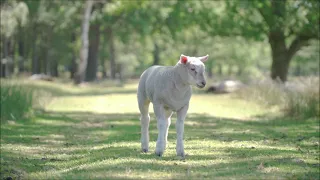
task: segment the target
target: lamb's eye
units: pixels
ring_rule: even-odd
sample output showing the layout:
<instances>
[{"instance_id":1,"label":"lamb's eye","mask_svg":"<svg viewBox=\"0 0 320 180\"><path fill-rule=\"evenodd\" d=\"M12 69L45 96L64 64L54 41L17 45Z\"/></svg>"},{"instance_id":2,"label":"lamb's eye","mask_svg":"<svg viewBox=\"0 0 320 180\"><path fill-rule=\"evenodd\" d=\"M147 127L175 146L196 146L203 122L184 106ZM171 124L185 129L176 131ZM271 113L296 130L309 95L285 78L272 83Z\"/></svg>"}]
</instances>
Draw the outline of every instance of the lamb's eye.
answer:
<instances>
[{"instance_id":1,"label":"lamb's eye","mask_svg":"<svg viewBox=\"0 0 320 180\"><path fill-rule=\"evenodd\" d=\"M191 68L191 71L195 73L196 75L197 73L196 71L195 68Z\"/></svg>"}]
</instances>

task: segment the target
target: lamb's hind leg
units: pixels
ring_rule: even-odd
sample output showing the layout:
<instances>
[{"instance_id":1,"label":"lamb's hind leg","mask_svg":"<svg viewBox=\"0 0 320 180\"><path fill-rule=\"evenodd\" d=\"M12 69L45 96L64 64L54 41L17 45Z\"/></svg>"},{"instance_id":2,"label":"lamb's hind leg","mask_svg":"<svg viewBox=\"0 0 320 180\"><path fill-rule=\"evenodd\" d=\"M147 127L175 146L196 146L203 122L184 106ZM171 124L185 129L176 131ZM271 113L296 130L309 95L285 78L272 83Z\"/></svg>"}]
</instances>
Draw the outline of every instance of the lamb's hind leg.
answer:
<instances>
[{"instance_id":1,"label":"lamb's hind leg","mask_svg":"<svg viewBox=\"0 0 320 180\"><path fill-rule=\"evenodd\" d=\"M143 152L148 152L149 148L149 128L150 118L148 110L149 110L149 106L150 102L148 99L140 97L139 101L138 99L140 113L141 113L140 119L141 127L141 147Z\"/></svg>"}]
</instances>

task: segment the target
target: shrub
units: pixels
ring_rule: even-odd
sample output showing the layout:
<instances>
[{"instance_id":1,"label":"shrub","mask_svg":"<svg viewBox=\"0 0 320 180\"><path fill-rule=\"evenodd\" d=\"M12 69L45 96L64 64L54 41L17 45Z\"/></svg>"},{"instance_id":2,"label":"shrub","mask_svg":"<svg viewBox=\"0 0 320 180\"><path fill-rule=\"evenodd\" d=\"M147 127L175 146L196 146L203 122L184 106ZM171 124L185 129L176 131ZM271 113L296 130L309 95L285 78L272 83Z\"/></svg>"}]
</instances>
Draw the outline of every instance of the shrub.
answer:
<instances>
[{"instance_id":1,"label":"shrub","mask_svg":"<svg viewBox=\"0 0 320 180\"><path fill-rule=\"evenodd\" d=\"M305 78L297 79L291 82L284 84L278 83L268 79L248 85L247 87L237 92L237 96L249 100L258 102L258 103L267 107L277 107L284 111L288 116L293 117L305 117L303 118L320 117L319 106L319 78L308 77L310 78Z\"/></svg>"},{"instance_id":2,"label":"shrub","mask_svg":"<svg viewBox=\"0 0 320 180\"><path fill-rule=\"evenodd\" d=\"M287 90L287 100L284 109L288 115L292 116L293 117L302 116L307 118L316 117L320 117L319 96L319 78L308 78L306 79L302 79L297 82L301 85L301 86L300 90L291 90L290 88L288 92Z\"/></svg>"},{"instance_id":3,"label":"shrub","mask_svg":"<svg viewBox=\"0 0 320 180\"><path fill-rule=\"evenodd\" d=\"M33 103L33 91L30 89L24 89L23 87L16 84L8 83L3 83L2 81L1 86L1 100L0 98L1 106L1 121L10 119L15 120L20 119L24 117L29 113L31 112Z\"/></svg>"}]
</instances>

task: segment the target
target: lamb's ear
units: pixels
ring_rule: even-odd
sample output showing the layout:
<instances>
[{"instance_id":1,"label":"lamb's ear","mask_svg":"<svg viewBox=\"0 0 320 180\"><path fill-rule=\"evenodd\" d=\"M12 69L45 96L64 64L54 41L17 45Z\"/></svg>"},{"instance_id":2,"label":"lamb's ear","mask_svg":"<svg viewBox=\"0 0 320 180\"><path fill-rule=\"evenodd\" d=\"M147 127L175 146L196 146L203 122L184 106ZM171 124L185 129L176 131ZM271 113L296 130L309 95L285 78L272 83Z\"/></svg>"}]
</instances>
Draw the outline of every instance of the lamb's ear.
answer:
<instances>
[{"instance_id":1,"label":"lamb's ear","mask_svg":"<svg viewBox=\"0 0 320 180\"><path fill-rule=\"evenodd\" d=\"M188 60L188 57L182 54L181 54L180 58L180 62L183 64L186 64Z\"/></svg>"},{"instance_id":2,"label":"lamb's ear","mask_svg":"<svg viewBox=\"0 0 320 180\"><path fill-rule=\"evenodd\" d=\"M208 54L205 56L199 57L199 58L202 62L206 62L208 59L209 55Z\"/></svg>"}]
</instances>

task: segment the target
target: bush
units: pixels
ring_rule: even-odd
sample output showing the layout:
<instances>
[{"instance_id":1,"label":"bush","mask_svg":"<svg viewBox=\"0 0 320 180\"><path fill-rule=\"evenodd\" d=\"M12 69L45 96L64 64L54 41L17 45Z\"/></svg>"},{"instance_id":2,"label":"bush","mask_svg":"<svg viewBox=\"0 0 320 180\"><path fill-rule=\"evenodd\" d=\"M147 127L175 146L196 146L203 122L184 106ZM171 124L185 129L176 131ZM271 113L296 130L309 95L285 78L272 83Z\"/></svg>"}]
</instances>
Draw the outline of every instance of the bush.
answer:
<instances>
[{"instance_id":1,"label":"bush","mask_svg":"<svg viewBox=\"0 0 320 180\"><path fill-rule=\"evenodd\" d=\"M1 86L1 100L0 98L1 106L1 121L6 120L17 120L23 118L29 113L31 112L33 103L33 91L30 89L24 89L23 87L16 84L4 83L2 81Z\"/></svg>"},{"instance_id":2,"label":"bush","mask_svg":"<svg viewBox=\"0 0 320 180\"><path fill-rule=\"evenodd\" d=\"M277 107L284 111L288 116L293 117L305 117L303 118L320 117L319 106L319 78L314 78L310 77L300 79L284 84L278 83L271 80L265 80L248 85L247 87L237 92L237 95L243 98L248 100L255 101L267 107Z\"/></svg>"},{"instance_id":3,"label":"bush","mask_svg":"<svg viewBox=\"0 0 320 180\"><path fill-rule=\"evenodd\" d=\"M299 90L291 90L287 91L287 100L284 109L288 115L292 116L293 117L297 117L302 116L307 118L316 117L320 117L319 96L319 78L307 78L309 79L304 79L299 81L299 85L300 83L302 87L304 87Z\"/></svg>"}]
</instances>

